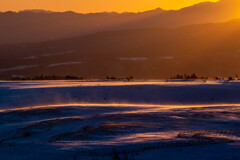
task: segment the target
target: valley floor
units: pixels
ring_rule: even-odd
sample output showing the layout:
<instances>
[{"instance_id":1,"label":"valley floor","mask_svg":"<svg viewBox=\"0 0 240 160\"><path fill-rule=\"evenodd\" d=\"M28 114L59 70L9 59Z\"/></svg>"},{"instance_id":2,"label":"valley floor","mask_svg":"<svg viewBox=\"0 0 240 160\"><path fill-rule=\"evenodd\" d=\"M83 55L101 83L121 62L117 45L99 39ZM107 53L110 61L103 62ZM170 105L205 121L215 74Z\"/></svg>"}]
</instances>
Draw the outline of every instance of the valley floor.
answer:
<instances>
[{"instance_id":1,"label":"valley floor","mask_svg":"<svg viewBox=\"0 0 240 160\"><path fill-rule=\"evenodd\" d=\"M174 160L233 160L240 159L240 81L218 81L210 80L208 81L132 81L128 82L122 81L93 81L89 82L75 81L30 81L20 82L0 81L0 159L7 160L92 160L132 159L139 160L153 159Z\"/></svg>"}]
</instances>

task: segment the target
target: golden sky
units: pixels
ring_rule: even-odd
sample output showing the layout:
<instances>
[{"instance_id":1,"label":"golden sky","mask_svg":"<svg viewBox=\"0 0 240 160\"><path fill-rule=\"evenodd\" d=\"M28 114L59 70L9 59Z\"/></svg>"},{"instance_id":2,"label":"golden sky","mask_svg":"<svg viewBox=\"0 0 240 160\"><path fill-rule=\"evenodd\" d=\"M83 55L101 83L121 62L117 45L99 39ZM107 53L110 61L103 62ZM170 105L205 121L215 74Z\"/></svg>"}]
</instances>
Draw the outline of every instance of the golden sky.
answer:
<instances>
[{"instance_id":1,"label":"golden sky","mask_svg":"<svg viewBox=\"0 0 240 160\"><path fill-rule=\"evenodd\" d=\"M93 12L101 12L105 11L110 12L114 11L117 12L126 12L124 11L132 12L136 12L149 10L154 9L159 7L165 9L177 9L192 5L200 2L209 1L215 2L219 0L0 0L0 11L5 11L10 10L15 11L27 9L42 9L56 11L72 11L84 13Z\"/></svg>"}]
</instances>

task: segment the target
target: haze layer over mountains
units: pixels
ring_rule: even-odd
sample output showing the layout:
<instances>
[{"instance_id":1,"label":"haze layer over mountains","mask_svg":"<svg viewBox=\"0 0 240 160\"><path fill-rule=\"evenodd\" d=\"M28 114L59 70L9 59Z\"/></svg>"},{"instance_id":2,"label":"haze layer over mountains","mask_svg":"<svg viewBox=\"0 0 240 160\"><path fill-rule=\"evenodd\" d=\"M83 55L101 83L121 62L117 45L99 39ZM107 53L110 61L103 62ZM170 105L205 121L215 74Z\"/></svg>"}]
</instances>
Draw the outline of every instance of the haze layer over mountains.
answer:
<instances>
[{"instance_id":1,"label":"haze layer over mountains","mask_svg":"<svg viewBox=\"0 0 240 160\"><path fill-rule=\"evenodd\" d=\"M100 31L123 29L149 28L158 27L177 27L185 25L202 23L217 22L223 22L240 17L240 4L239 0L222 0L217 3L211 2L205 2L189 7L184 8L180 10L170 10L172 11L163 10L159 8L155 10L138 13L100 13L80 14L72 12L67 12L61 13L37 10L21 11L17 13L11 12L0 13L0 20L1 24L0 28L0 43L30 42L33 41L42 41L76 36L89 34Z\"/></svg>"}]
</instances>

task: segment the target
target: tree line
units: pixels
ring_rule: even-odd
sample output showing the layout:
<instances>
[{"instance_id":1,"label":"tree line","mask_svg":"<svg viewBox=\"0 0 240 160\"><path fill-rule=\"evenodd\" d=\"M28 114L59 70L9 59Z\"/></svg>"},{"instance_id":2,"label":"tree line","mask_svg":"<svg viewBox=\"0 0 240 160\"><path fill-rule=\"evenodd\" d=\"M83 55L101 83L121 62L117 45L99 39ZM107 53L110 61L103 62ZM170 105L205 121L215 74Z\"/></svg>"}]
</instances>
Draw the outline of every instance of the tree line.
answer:
<instances>
[{"instance_id":1,"label":"tree line","mask_svg":"<svg viewBox=\"0 0 240 160\"><path fill-rule=\"evenodd\" d=\"M30 77L20 76L14 76L10 79L13 80L86 80L88 79L82 76L70 75L63 76L53 75L55 74L51 75L46 75L40 74L42 75ZM126 80L128 81L133 80L133 76L125 77L121 78L113 76L106 76L105 80Z\"/></svg>"},{"instance_id":2,"label":"tree line","mask_svg":"<svg viewBox=\"0 0 240 160\"><path fill-rule=\"evenodd\" d=\"M11 80L84 80L85 78L81 76L68 75L64 76L59 76L52 74L54 75L45 75L41 74L43 75L31 77L19 76L12 77Z\"/></svg>"}]
</instances>

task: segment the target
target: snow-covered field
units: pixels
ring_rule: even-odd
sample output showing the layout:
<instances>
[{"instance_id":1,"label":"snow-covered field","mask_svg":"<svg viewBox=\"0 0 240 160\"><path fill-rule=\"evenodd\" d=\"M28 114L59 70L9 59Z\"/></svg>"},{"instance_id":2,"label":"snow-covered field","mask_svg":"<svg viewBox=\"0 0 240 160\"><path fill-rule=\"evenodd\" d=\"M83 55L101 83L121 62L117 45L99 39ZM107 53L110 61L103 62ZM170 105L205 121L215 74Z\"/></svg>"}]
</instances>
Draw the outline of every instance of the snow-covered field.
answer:
<instances>
[{"instance_id":1,"label":"snow-covered field","mask_svg":"<svg viewBox=\"0 0 240 160\"><path fill-rule=\"evenodd\" d=\"M17 81L13 82L5 81L0 82L0 159L7 160L75 160L91 160L96 159L101 160L124 159L149 160L177 160L236 160L240 158L240 81L218 81L210 80L208 81L96 81L87 82L79 81Z\"/></svg>"}]
</instances>

